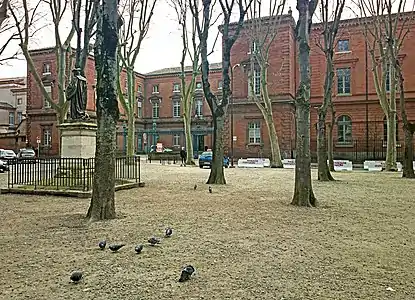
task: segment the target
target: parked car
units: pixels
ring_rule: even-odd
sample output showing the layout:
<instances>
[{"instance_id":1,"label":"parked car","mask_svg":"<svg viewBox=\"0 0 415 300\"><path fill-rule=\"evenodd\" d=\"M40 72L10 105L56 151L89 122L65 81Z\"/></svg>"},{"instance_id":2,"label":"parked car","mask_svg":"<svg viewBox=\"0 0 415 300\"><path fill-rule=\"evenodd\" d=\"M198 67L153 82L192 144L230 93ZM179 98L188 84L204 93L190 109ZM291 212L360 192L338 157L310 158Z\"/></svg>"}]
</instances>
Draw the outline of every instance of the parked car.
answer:
<instances>
[{"instance_id":1,"label":"parked car","mask_svg":"<svg viewBox=\"0 0 415 300\"><path fill-rule=\"evenodd\" d=\"M15 163L17 157L14 151L13 150L9 150L1 149L0 152L0 159L4 160L7 164L11 164Z\"/></svg>"},{"instance_id":2,"label":"parked car","mask_svg":"<svg viewBox=\"0 0 415 300\"><path fill-rule=\"evenodd\" d=\"M202 168L205 166L207 166L211 167L212 160L213 156L213 152L211 151L204 151L199 157L199 167ZM224 159L223 163L226 169L227 168L229 167L229 158L225 156L224 155Z\"/></svg>"},{"instance_id":3,"label":"parked car","mask_svg":"<svg viewBox=\"0 0 415 300\"><path fill-rule=\"evenodd\" d=\"M4 173L5 171L9 171L9 166L8 166L6 161L0 159L0 173Z\"/></svg>"},{"instance_id":4,"label":"parked car","mask_svg":"<svg viewBox=\"0 0 415 300\"><path fill-rule=\"evenodd\" d=\"M20 149L17 155L18 160L21 161L25 162L26 161L34 161L34 159L36 155L34 150L30 148L24 148Z\"/></svg>"},{"instance_id":5,"label":"parked car","mask_svg":"<svg viewBox=\"0 0 415 300\"><path fill-rule=\"evenodd\" d=\"M156 150L157 146L155 145L151 145L150 148L150 153L155 152L156 152ZM169 152L173 152L173 150L172 149L163 147L163 153Z\"/></svg>"}]
</instances>

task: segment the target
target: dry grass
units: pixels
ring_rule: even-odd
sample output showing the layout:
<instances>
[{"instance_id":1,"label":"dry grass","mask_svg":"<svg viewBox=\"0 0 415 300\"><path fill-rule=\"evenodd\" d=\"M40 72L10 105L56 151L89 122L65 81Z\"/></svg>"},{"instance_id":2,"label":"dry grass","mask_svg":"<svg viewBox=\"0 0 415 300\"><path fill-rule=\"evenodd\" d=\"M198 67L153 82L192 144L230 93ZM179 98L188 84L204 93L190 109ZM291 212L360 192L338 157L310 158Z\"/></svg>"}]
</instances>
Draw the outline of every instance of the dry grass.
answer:
<instances>
[{"instance_id":1,"label":"dry grass","mask_svg":"<svg viewBox=\"0 0 415 300\"><path fill-rule=\"evenodd\" d=\"M209 194L205 184L209 171L196 168L152 164L143 166L143 176L146 188L118 192L116 204L120 219L87 225L83 218L89 205L89 200L48 197L2 195L0 199L0 234L1 248L0 299L270 299L415 299L415 182L399 178L399 174L354 172L334 174L339 182L313 184L320 206L316 210L289 206L293 190L293 170L235 169L226 170L227 186L213 186L213 193ZM146 247L139 256L132 251L137 243L144 243L153 233L161 237L165 226L172 226L175 230L172 238L163 240L159 247ZM128 245L117 253L97 250L97 242L105 238L111 242L124 242ZM190 281L182 284L177 282L181 267L188 263L194 265L199 273ZM77 285L69 283L69 274L76 269L84 270L85 279ZM197 191L192 190L195 183L199 185ZM390 286L396 291L386 291Z\"/></svg>"}]
</instances>

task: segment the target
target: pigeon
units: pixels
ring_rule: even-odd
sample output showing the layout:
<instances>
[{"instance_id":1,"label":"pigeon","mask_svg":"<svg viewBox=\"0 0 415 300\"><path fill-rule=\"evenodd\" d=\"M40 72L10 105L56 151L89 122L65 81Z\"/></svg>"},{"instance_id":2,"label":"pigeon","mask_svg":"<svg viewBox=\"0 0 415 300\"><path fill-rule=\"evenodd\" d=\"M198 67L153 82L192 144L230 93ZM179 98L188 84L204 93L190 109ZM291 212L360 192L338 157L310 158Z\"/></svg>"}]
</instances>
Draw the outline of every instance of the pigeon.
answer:
<instances>
[{"instance_id":1,"label":"pigeon","mask_svg":"<svg viewBox=\"0 0 415 300\"><path fill-rule=\"evenodd\" d=\"M209 193L212 193L212 188L213 187L209 186Z\"/></svg>"},{"instance_id":2,"label":"pigeon","mask_svg":"<svg viewBox=\"0 0 415 300\"><path fill-rule=\"evenodd\" d=\"M179 282L183 282L189 280L194 272L195 272L195 268L193 266L189 265L188 265L182 269L181 275L179 281Z\"/></svg>"},{"instance_id":3,"label":"pigeon","mask_svg":"<svg viewBox=\"0 0 415 300\"><path fill-rule=\"evenodd\" d=\"M168 227L169 228L166 228L165 232L165 236L166 238L171 237L171 236L173 232L172 228Z\"/></svg>"},{"instance_id":4,"label":"pigeon","mask_svg":"<svg viewBox=\"0 0 415 300\"><path fill-rule=\"evenodd\" d=\"M106 241L104 240L102 241L100 241L98 245L101 250L104 250L106 246Z\"/></svg>"},{"instance_id":5,"label":"pigeon","mask_svg":"<svg viewBox=\"0 0 415 300\"><path fill-rule=\"evenodd\" d=\"M143 249L143 245L139 244L141 245L137 245L135 248L135 252L138 254L140 254Z\"/></svg>"},{"instance_id":6,"label":"pigeon","mask_svg":"<svg viewBox=\"0 0 415 300\"><path fill-rule=\"evenodd\" d=\"M122 248L122 247L126 245L124 244L112 244L114 245L110 245L109 248L111 251L116 252Z\"/></svg>"},{"instance_id":7,"label":"pigeon","mask_svg":"<svg viewBox=\"0 0 415 300\"><path fill-rule=\"evenodd\" d=\"M82 278L83 274L81 271L75 271L71 274L70 279L71 281L75 283L79 282Z\"/></svg>"},{"instance_id":8,"label":"pigeon","mask_svg":"<svg viewBox=\"0 0 415 300\"><path fill-rule=\"evenodd\" d=\"M194 190L198 189L197 188L197 184L194 185Z\"/></svg>"},{"instance_id":9,"label":"pigeon","mask_svg":"<svg viewBox=\"0 0 415 300\"><path fill-rule=\"evenodd\" d=\"M159 239L155 237L152 237L148 239L148 243L150 243L150 245L155 246L156 244L160 244L160 239Z\"/></svg>"}]
</instances>

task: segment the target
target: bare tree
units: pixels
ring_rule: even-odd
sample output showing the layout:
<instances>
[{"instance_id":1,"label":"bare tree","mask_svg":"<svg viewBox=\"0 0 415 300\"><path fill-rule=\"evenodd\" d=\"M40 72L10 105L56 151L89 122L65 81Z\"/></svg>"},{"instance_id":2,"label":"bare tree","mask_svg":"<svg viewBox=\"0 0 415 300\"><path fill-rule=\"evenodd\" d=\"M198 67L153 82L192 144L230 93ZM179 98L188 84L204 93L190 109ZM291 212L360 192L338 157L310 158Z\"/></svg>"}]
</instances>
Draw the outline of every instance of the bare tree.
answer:
<instances>
[{"instance_id":1,"label":"bare tree","mask_svg":"<svg viewBox=\"0 0 415 300\"><path fill-rule=\"evenodd\" d=\"M406 8L407 1L403 0L399 0L399 4L395 1L387 0L385 2L386 10L385 23L386 31L390 34L386 36L386 43L390 56L391 65L395 70L397 76L400 108L403 125L404 135L405 133L404 143L403 176L407 178L415 178L413 163L414 152L413 145L413 136L415 132L415 123L409 121L407 116L405 100L404 78L399 57L399 49L406 38L414 19L413 9L415 4L415 1L412 1L412 13L405 13L402 11ZM396 14L392 14L392 8L393 4L398 5ZM394 49L398 46L398 49Z\"/></svg>"},{"instance_id":2,"label":"bare tree","mask_svg":"<svg viewBox=\"0 0 415 300\"><path fill-rule=\"evenodd\" d=\"M396 115L397 117L396 97L398 78L396 75L396 69L392 67L395 63L391 60L393 56L397 57L399 53L403 40L401 25L398 21L407 1L405 0L358 0L357 5L361 16L360 20L367 43L368 43L369 53L371 60L374 83L381 107L386 117L387 129L387 144L385 168L386 171L397 171L397 150L396 152L397 140L396 132L397 124ZM388 5L394 5L398 2L400 13L393 15L395 25L390 28L387 24L387 18L386 14ZM386 41L391 39L396 42L394 47L389 48Z\"/></svg>"},{"instance_id":3,"label":"bare tree","mask_svg":"<svg viewBox=\"0 0 415 300\"><path fill-rule=\"evenodd\" d=\"M0 27L2 26L5 21L6 21L8 17L7 12L8 7L9 9L9 0L2 0L0 6Z\"/></svg>"},{"instance_id":4,"label":"bare tree","mask_svg":"<svg viewBox=\"0 0 415 300\"><path fill-rule=\"evenodd\" d=\"M141 45L148 32L150 24L154 11L157 0L126 0L120 4L121 8L121 13L126 20L123 25L120 34L120 41L118 53L119 63L119 75L123 69L126 71L127 79L125 85L121 86L120 75L117 83L119 99L127 116L127 156L132 157L135 152L135 114L137 102L136 83L134 69L137 58L141 48Z\"/></svg>"},{"instance_id":5,"label":"bare tree","mask_svg":"<svg viewBox=\"0 0 415 300\"><path fill-rule=\"evenodd\" d=\"M251 45L250 54L250 66L248 70L250 93L250 98L254 101L261 112L268 130L271 152L270 167L283 167L278 139L273 117L273 100L270 95L268 87L268 73L271 66L270 61L270 49L273 44L278 33L279 26L282 19L282 14L287 0L269 0L269 16L265 17L261 16L262 8L262 1L254 1L249 10L248 14L249 20L246 24ZM259 76L259 86L256 85L256 81Z\"/></svg>"},{"instance_id":6,"label":"bare tree","mask_svg":"<svg viewBox=\"0 0 415 300\"><path fill-rule=\"evenodd\" d=\"M116 141L116 126L119 116L117 85L117 81L119 76L118 67L118 52L119 30L122 25L122 21L121 17L118 13L118 0L102 0L99 4L96 41L94 50L95 58L95 66L97 74L97 123L98 127L97 132L95 163L95 169L93 181L93 190L91 202L87 215L90 221L96 221L106 219L111 219L116 217L115 208L115 163Z\"/></svg>"},{"instance_id":7,"label":"bare tree","mask_svg":"<svg viewBox=\"0 0 415 300\"><path fill-rule=\"evenodd\" d=\"M196 84L196 79L200 72L200 43L197 42L197 32L194 19L192 17L189 25L189 18L188 13L189 9L188 0L171 0L171 3L176 13L181 32L182 46L182 52L180 64L180 78L181 82L180 85L181 101L183 108L183 119L186 143L187 156L186 160L186 164L191 165L195 165L193 157L193 147L191 129L191 125L192 109ZM185 61L187 57L190 57L191 63L191 75L189 84L186 80L186 72Z\"/></svg>"},{"instance_id":8,"label":"bare tree","mask_svg":"<svg viewBox=\"0 0 415 300\"><path fill-rule=\"evenodd\" d=\"M18 59L19 55L19 49L12 54L8 54L7 56L4 56L5 51L9 46L12 41L18 39L19 35L16 27L10 19L7 13L7 10L12 8L15 10L21 11L22 7L16 3L18 2L13 0L10 4L9 0L3 0L0 5L0 36L2 41L0 45L0 65L7 61L14 59ZM22 21L23 16L21 16L19 21Z\"/></svg>"},{"instance_id":9,"label":"bare tree","mask_svg":"<svg viewBox=\"0 0 415 300\"><path fill-rule=\"evenodd\" d=\"M296 150L295 173L295 189L292 204L299 206L316 206L317 202L312 188L311 175L310 137L310 86L311 82L310 69L310 48L309 43L312 18L317 6L317 0L297 0L297 8L299 15L295 31L299 49L298 60L300 72L300 81L295 101L296 109Z\"/></svg>"},{"instance_id":10,"label":"bare tree","mask_svg":"<svg viewBox=\"0 0 415 300\"><path fill-rule=\"evenodd\" d=\"M233 46L240 33L244 20L246 14L253 0L219 0L222 16L223 14L223 23L221 27L222 37L222 97L218 97L211 91L209 79L209 67L207 43L211 21L213 5L211 0L203 0L202 17L200 20L198 0L189 0L189 5L194 18L197 31L200 42L201 60L202 82L204 94L212 113L214 130L213 139L213 155L210 175L207 184L226 184L223 165L224 149L223 140L224 126L231 92L230 87L230 53ZM230 20L235 4L239 7L238 21L235 25L231 26Z\"/></svg>"},{"instance_id":11,"label":"bare tree","mask_svg":"<svg viewBox=\"0 0 415 300\"><path fill-rule=\"evenodd\" d=\"M324 87L323 103L318 109L317 137L318 167L318 180L325 181L330 181L334 180L331 174L327 163L328 157L328 150L326 126L326 117L328 112L328 108L333 106L332 97L332 90L334 79L334 66L333 61L334 49L336 45L336 39L341 18L345 4L345 0L332 1L336 3L335 4L328 0L320 0L320 10L322 22L321 24L322 30L322 41L318 40L318 46L324 54L326 62L326 69ZM334 9L330 9L330 5L333 5ZM333 127L332 125L329 129Z\"/></svg>"}]
</instances>

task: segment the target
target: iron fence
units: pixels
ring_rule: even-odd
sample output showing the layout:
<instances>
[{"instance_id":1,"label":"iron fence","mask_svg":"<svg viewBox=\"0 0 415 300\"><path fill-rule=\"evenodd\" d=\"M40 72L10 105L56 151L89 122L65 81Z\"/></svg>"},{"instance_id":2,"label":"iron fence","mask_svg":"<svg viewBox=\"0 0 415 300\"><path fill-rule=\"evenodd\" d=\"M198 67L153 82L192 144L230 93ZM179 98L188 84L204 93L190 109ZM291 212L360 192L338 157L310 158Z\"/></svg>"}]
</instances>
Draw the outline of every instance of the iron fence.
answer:
<instances>
[{"instance_id":1,"label":"iron fence","mask_svg":"<svg viewBox=\"0 0 415 300\"><path fill-rule=\"evenodd\" d=\"M15 186L24 186L35 189L42 188L51 188L59 190L75 190L88 191L92 190L92 185L95 166L95 158L86 159L78 158L34 158L32 159L22 159L9 161L8 184L8 188L12 188ZM141 182L141 161L138 155L133 157L116 157L115 162L115 179L118 181Z\"/></svg>"}]
</instances>

